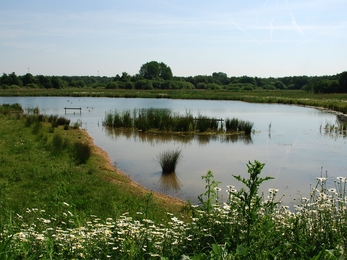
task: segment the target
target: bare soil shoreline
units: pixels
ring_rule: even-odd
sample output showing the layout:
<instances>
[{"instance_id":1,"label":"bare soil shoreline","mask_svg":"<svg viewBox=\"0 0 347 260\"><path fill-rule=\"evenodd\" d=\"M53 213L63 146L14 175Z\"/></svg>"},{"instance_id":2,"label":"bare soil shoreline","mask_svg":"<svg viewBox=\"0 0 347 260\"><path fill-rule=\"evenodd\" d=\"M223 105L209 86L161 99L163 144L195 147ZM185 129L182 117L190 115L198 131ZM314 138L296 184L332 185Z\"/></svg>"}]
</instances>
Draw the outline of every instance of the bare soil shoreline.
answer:
<instances>
[{"instance_id":1,"label":"bare soil shoreline","mask_svg":"<svg viewBox=\"0 0 347 260\"><path fill-rule=\"evenodd\" d=\"M103 169L108 171L114 174L114 175L118 175L122 176L124 181L119 181L118 179L110 177L106 178L111 182L120 185L127 185L135 189L141 194L146 194L152 192L155 198L167 204L174 206L178 206L182 207L188 203L182 200L151 190L144 187L130 179L130 177L120 170L115 167L111 162L111 160L106 152L99 147L94 144L93 138L90 137L86 130L81 130L86 139L88 143L92 148L92 153L100 157L104 162Z\"/></svg>"}]
</instances>

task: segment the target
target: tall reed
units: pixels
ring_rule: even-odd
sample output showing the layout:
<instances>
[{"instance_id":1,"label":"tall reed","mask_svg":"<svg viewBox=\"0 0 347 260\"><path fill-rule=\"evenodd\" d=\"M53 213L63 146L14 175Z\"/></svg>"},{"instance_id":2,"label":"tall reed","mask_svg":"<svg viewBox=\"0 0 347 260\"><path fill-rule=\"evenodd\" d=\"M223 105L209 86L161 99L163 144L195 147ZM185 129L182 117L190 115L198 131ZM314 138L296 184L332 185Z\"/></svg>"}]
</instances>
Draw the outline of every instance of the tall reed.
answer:
<instances>
[{"instance_id":1,"label":"tall reed","mask_svg":"<svg viewBox=\"0 0 347 260\"><path fill-rule=\"evenodd\" d=\"M250 135L254 124L248 121L246 121L240 120L236 118L232 118L232 119L227 118L225 121L225 125L226 131L231 132L244 132L246 136L247 135Z\"/></svg>"},{"instance_id":2,"label":"tall reed","mask_svg":"<svg viewBox=\"0 0 347 260\"><path fill-rule=\"evenodd\" d=\"M177 149L175 150L168 150L161 153L157 156L157 161L161 167L162 169L162 173L165 174L169 174L174 173L178 164L182 159L182 151L181 149Z\"/></svg>"}]
</instances>

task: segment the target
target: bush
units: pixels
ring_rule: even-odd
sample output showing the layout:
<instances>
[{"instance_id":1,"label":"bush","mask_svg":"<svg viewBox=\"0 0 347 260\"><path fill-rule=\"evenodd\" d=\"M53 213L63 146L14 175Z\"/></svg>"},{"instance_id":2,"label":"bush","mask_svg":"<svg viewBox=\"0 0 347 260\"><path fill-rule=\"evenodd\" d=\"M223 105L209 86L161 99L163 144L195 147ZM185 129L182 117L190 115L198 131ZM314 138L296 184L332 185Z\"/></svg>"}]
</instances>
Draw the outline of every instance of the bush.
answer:
<instances>
[{"instance_id":1,"label":"bush","mask_svg":"<svg viewBox=\"0 0 347 260\"><path fill-rule=\"evenodd\" d=\"M75 159L78 164L85 164L90 157L91 155L91 148L89 144L80 142L81 141L78 141L73 144L72 150Z\"/></svg>"}]
</instances>

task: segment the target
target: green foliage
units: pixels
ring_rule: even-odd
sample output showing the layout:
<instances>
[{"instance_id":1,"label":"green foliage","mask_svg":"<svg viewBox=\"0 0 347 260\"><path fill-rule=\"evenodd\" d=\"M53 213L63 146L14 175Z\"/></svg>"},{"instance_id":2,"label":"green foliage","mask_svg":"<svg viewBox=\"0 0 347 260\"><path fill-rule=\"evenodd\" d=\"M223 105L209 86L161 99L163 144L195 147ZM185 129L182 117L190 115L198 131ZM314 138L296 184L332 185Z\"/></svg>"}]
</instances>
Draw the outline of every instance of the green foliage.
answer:
<instances>
[{"instance_id":1,"label":"green foliage","mask_svg":"<svg viewBox=\"0 0 347 260\"><path fill-rule=\"evenodd\" d=\"M240 202L240 206L242 209L246 222L246 231L247 229L246 238L247 246L250 246L251 242L251 230L253 226L257 220L257 216L262 207L261 201L262 199L258 194L259 187L263 182L274 178L268 177L262 178L259 176L262 170L265 165L255 160L254 163L249 162L248 167L249 178L247 179L243 178L239 175L232 175L234 178L244 184L248 189L248 191L241 187L241 190L234 194L238 198Z\"/></svg>"},{"instance_id":2,"label":"green foliage","mask_svg":"<svg viewBox=\"0 0 347 260\"><path fill-rule=\"evenodd\" d=\"M198 196L199 201L201 204L202 210L206 210L207 214L213 209L213 205L218 202L217 186L221 183L214 180L214 176L212 171L208 171L208 173L204 176L202 176L202 179L204 179L206 183L205 189L204 193Z\"/></svg>"},{"instance_id":3,"label":"green foliage","mask_svg":"<svg viewBox=\"0 0 347 260\"><path fill-rule=\"evenodd\" d=\"M0 114L7 115L11 115L16 114L20 116L24 113L24 108L23 110L22 106L18 103L14 104L6 104L0 105Z\"/></svg>"},{"instance_id":4,"label":"green foliage","mask_svg":"<svg viewBox=\"0 0 347 260\"><path fill-rule=\"evenodd\" d=\"M339 75L338 81L339 83L339 88L340 92L345 93L347 93L347 71L345 71L343 72Z\"/></svg>"},{"instance_id":5,"label":"green foliage","mask_svg":"<svg viewBox=\"0 0 347 260\"><path fill-rule=\"evenodd\" d=\"M85 164L90 157L91 155L91 148L89 144L78 141L75 141L72 147L72 151L76 160L78 164Z\"/></svg>"},{"instance_id":6,"label":"green foliage","mask_svg":"<svg viewBox=\"0 0 347 260\"><path fill-rule=\"evenodd\" d=\"M232 119L227 118L225 121L225 125L226 131L237 132L237 131L241 131L245 133L245 135L250 135L254 124L248 121L246 121L240 120L236 118L232 118Z\"/></svg>"},{"instance_id":7,"label":"green foliage","mask_svg":"<svg viewBox=\"0 0 347 260\"><path fill-rule=\"evenodd\" d=\"M159 63L156 61L152 61L151 62L147 62L147 63L142 65L140 69L139 74L146 79L158 79L160 78L164 80L171 80L173 76L172 73L171 68L169 67L165 64L163 62Z\"/></svg>"}]
</instances>

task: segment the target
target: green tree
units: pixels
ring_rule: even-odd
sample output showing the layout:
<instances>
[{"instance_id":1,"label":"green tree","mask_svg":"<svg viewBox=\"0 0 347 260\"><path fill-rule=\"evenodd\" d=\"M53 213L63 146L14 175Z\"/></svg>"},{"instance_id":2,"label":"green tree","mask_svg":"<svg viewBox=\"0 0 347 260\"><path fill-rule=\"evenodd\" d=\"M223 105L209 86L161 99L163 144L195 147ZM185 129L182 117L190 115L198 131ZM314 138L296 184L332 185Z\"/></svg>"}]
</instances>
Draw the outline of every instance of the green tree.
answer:
<instances>
[{"instance_id":1,"label":"green tree","mask_svg":"<svg viewBox=\"0 0 347 260\"><path fill-rule=\"evenodd\" d=\"M40 87L48 89L53 88L53 85L52 85L50 77L42 75L38 75L37 78L38 83Z\"/></svg>"},{"instance_id":2,"label":"green tree","mask_svg":"<svg viewBox=\"0 0 347 260\"><path fill-rule=\"evenodd\" d=\"M239 78L238 82L241 83L249 83L255 86L256 86L256 82L254 78L249 76L243 76Z\"/></svg>"},{"instance_id":3,"label":"green tree","mask_svg":"<svg viewBox=\"0 0 347 260\"><path fill-rule=\"evenodd\" d=\"M22 86L22 82L19 77L14 73L16 72L12 72L10 75L9 73L10 85L13 85Z\"/></svg>"},{"instance_id":4,"label":"green tree","mask_svg":"<svg viewBox=\"0 0 347 260\"><path fill-rule=\"evenodd\" d=\"M56 76L53 76L51 79L51 81L53 88L58 89L65 88L67 84L66 83L65 81L64 81L60 78Z\"/></svg>"},{"instance_id":5,"label":"green tree","mask_svg":"<svg viewBox=\"0 0 347 260\"><path fill-rule=\"evenodd\" d=\"M170 67L169 67L164 63L163 62L159 63L156 61L152 61L150 62L146 62L148 63L142 65L140 69L139 73L143 78L148 79L156 79L160 78L166 80L171 80L173 76L172 72Z\"/></svg>"},{"instance_id":6,"label":"green tree","mask_svg":"<svg viewBox=\"0 0 347 260\"><path fill-rule=\"evenodd\" d=\"M278 89L285 89L286 87L282 81L278 81L274 83L274 86Z\"/></svg>"},{"instance_id":7,"label":"green tree","mask_svg":"<svg viewBox=\"0 0 347 260\"><path fill-rule=\"evenodd\" d=\"M340 92L347 93L347 71L343 72L339 75L338 83L339 81L339 88Z\"/></svg>"},{"instance_id":8,"label":"green tree","mask_svg":"<svg viewBox=\"0 0 347 260\"><path fill-rule=\"evenodd\" d=\"M11 85L11 81L9 76L5 73L3 73L2 78L1 76L0 81L1 85Z\"/></svg>"},{"instance_id":9,"label":"green tree","mask_svg":"<svg viewBox=\"0 0 347 260\"><path fill-rule=\"evenodd\" d=\"M220 72L214 72L211 76L217 80L216 84L228 85L229 81L229 80L226 73Z\"/></svg>"},{"instance_id":10,"label":"green tree","mask_svg":"<svg viewBox=\"0 0 347 260\"><path fill-rule=\"evenodd\" d=\"M21 79L24 86L29 85L27 84L32 84L36 83L36 79L35 78L31 73L28 73L24 75L24 77L23 75Z\"/></svg>"}]
</instances>

